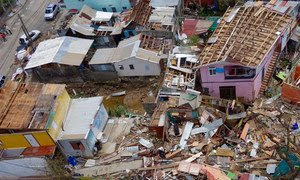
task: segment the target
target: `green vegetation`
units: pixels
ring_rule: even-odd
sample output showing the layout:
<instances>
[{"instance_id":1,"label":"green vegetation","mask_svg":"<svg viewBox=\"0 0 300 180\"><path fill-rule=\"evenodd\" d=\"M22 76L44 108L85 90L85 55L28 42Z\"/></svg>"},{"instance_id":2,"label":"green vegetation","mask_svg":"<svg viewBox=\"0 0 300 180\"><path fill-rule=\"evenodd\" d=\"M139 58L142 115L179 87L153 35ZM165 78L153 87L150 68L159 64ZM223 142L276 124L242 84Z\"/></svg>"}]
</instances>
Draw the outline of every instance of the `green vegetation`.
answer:
<instances>
[{"instance_id":1,"label":"green vegetation","mask_svg":"<svg viewBox=\"0 0 300 180\"><path fill-rule=\"evenodd\" d=\"M6 12L7 8L15 1L13 0L0 0L0 8L1 6L0 10L0 14L4 14L2 13Z\"/></svg>"},{"instance_id":2,"label":"green vegetation","mask_svg":"<svg viewBox=\"0 0 300 180\"><path fill-rule=\"evenodd\" d=\"M189 45L193 45L191 46L197 45L200 40L199 36L195 35L191 35L193 36L190 36L188 42L189 40Z\"/></svg>"},{"instance_id":3,"label":"green vegetation","mask_svg":"<svg viewBox=\"0 0 300 180\"><path fill-rule=\"evenodd\" d=\"M116 106L118 107L113 108L109 108L108 112L109 116L114 117L122 117L120 116L125 115L129 113L127 108L121 105Z\"/></svg>"}]
</instances>

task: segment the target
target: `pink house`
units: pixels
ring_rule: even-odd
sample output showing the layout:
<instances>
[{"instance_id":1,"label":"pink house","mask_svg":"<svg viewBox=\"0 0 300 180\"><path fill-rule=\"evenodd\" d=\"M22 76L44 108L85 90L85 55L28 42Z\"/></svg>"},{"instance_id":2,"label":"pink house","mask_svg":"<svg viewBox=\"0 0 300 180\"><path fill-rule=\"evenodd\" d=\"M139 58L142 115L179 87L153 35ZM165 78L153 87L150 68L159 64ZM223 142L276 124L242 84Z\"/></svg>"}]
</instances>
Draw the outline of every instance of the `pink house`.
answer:
<instances>
[{"instance_id":1,"label":"pink house","mask_svg":"<svg viewBox=\"0 0 300 180\"><path fill-rule=\"evenodd\" d=\"M201 53L199 57L199 62L197 66L195 87L197 87L205 94L226 99L239 99L245 102L252 102L258 95L263 93L267 88L268 83L273 73L276 62L281 51L284 49L292 31L296 27L297 21L291 17L275 11L260 4L256 3L251 6L247 6L239 7L227 10L221 20L216 30L208 41L208 44Z\"/></svg>"}]
</instances>

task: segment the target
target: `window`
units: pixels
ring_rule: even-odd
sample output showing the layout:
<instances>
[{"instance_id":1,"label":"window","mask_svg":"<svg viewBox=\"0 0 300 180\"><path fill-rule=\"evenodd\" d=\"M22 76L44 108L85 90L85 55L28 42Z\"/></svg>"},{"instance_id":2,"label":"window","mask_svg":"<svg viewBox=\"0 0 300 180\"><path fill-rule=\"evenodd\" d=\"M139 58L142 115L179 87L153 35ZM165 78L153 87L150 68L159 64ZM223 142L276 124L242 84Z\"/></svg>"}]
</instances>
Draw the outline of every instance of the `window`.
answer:
<instances>
[{"instance_id":1,"label":"window","mask_svg":"<svg viewBox=\"0 0 300 180\"><path fill-rule=\"evenodd\" d=\"M255 75L256 74L256 70L248 67L236 66L225 66L224 70L225 75L225 79L246 79L253 78Z\"/></svg>"},{"instance_id":2,"label":"window","mask_svg":"<svg viewBox=\"0 0 300 180\"><path fill-rule=\"evenodd\" d=\"M125 9L126 11L127 7L122 7L124 11Z\"/></svg>"},{"instance_id":3,"label":"window","mask_svg":"<svg viewBox=\"0 0 300 180\"><path fill-rule=\"evenodd\" d=\"M186 57L181 57L180 60L180 67L184 67L186 62Z\"/></svg>"},{"instance_id":4,"label":"window","mask_svg":"<svg viewBox=\"0 0 300 180\"><path fill-rule=\"evenodd\" d=\"M106 12L107 12L107 9L106 8L102 8L103 11Z\"/></svg>"},{"instance_id":5,"label":"window","mask_svg":"<svg viewBox=\"0 0 300 180\"><path fill-rule=\"evenodd\" d=\"M112 9L112 12L117 12L116 8L114 7L110 8Z\"/></svg>"},{"instance_id":6,"label":"window","mask_svg":"<svg viewBox=\"0 0 300 180\"><path fill-rule=\"evenodd\" d=\"M125 70L124 69L123 65L119 65L119 69L121 70Z\"/></svg>"},{"instance_id":7,"label":"window","mask_svg":"<svg viewBox=\"0 0 300 180\"><path fill-rule=\"evenodd\" d=\"M214 67L209 67L208 70L209 70L209 74L212 75L216 75L216 68Z\"/></svg>"},{"instance_id":8,"label":"window","mask_svg":"<svg viewBox=\"0 0 300 180\"><path fill-rule=\"evenodd\" d=\"M132 70L134 70L134 66L131 64L130 63L129 68Z\"/></svg>"},{"instance_id":9,"label":"window","mask_svg":"<svg viewBox=\"0 0 300 180\"><path fill-rule=\"evenodd\" d=\"M83 153L85 151L85 147L83 145L80 141L73 141L71 142L70 143L71 147L72 145L73 150L81 150Z\"/></svg>"}]
</instances>

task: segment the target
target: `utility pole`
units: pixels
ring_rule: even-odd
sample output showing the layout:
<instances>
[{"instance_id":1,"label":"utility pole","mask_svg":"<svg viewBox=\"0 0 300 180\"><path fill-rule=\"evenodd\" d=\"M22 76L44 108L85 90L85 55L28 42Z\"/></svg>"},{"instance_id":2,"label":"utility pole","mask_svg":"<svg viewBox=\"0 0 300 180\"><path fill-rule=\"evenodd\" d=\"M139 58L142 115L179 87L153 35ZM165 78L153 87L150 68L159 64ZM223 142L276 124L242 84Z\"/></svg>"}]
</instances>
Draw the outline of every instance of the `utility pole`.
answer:
<instances>
[{"instance_id":1,"label":"utility pole","mask_svg":"<svg viewBox=\"0 0 300 180\"><path fill-rule=\"evenodd\" d=\"M18 16L22 25L21 27L26 37L29 41L29 45L30 44L32 43L32 39L31 36L30 36L28 31L19 13Z\"/></svg>"}]
</instances>

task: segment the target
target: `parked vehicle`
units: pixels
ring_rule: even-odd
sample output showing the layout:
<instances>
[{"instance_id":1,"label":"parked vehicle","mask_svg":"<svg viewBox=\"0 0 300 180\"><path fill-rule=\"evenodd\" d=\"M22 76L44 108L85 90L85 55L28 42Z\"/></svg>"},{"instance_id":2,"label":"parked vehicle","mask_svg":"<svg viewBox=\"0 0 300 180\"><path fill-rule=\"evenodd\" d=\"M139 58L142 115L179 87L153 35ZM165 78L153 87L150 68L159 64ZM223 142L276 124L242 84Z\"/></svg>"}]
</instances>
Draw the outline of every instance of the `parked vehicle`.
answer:
<instances>
[{"instance_id":1,"label":"parked vehicle","mask_svg":"<svg viewBox=\"0 0 300 180\"><path fill-rule=\"evenodd\" d=\"M44 16L45 20L51 20L55 19L55 18L57 15L59 11L59 6L56 4L49 4L46 9L45 11L45 15Z\"/></svg>"},{"instance_id":2,"label":"parked vehicle","mask_svg":"<svg viewBox=\"0 0 300 180\"><path fill-rule=\"evenodd\" d=\"M6 76L0 75L0 87L1 89L4 85L4 81L5 83Z\"/></svg>"},{"instance_id":3,"label":"parked vehicle","mask_svg":"<svg viewBox=\"0 0 300 180\"><path fill-rule=\"evenodd\" d=\"M29 36L31 37L32 41L34 41L39 38L39 37L41 34L42 33L38 30L31 30L33 31L29 32ZM20 45L27 45L29 44L29 40L24 33L21 37L20 35L19 41Z\"/></svg>"}]
</instances>

